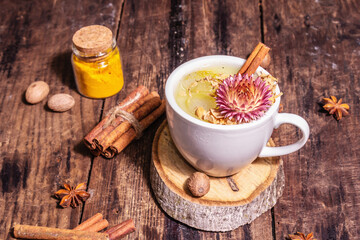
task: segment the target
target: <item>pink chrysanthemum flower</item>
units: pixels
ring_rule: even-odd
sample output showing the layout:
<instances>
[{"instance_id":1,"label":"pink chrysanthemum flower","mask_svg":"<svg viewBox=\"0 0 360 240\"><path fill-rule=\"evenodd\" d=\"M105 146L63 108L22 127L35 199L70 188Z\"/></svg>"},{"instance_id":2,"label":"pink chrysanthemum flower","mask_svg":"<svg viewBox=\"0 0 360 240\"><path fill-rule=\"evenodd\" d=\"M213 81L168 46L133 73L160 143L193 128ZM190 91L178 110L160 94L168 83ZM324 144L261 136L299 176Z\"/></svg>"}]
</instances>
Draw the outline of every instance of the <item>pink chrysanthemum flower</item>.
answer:
<instances>
[{"instance_id":1,"label":"pink chrysanthemum flower","mask_svg":"<svg viewBox=\"0 0 360 240\"><path fill-rule=\"evenodd\" d=\"M259 118L264 115L265 111L268 110L271 105L270 97L272 96L272 92L269 86L259 77L253 80L252 76L237 74L238 75L231 76L227 78L221 83L216 91L216 102L221 114L225 117L238 123L245 123Z\"/></svg>"}]
</instances>

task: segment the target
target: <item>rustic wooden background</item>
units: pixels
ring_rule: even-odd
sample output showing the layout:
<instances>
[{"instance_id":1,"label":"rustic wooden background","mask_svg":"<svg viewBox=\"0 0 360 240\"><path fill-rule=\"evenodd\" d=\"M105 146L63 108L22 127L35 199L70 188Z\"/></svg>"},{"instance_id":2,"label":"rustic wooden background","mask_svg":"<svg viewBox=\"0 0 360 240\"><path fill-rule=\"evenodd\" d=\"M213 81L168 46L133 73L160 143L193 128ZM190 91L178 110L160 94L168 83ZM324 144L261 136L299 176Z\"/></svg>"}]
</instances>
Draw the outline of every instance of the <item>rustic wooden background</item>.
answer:
<instances>
[{"instance_id":1,"label":"rustic wooden background","mask_svg":"<svg viewBox=\"0 0 360 240\"><path fill-rule=\"evenodd\" d=\"M120 1L102 0L81 1L65 0L41 1L1 0L0 5L0 120L0 239L12 239L9 232L15 223L70 228L97 212L102 212L112 225L132 217L138 230L126 239L284 239L288 234L298 231L314 234L317 239L357 239L360 235L360 144L359 140L360 52L360 2L356 0L312 0L297 1L275 0L214 0L178 0ZM164 86L167 77L175 67L186 61L203 55L224 54L246 58L259 40L271 47L272 62L268 70L278 78L284 95L282 99L284 111L302 115L309 123L312 132L308 143L300 151L283 157L286 179L285 191L275 207L251 223L230 232L218 233L197 231L169 218L158 206L149 185L149 167L153 137L164 116L149 128L141 139L134 142L119 155L111 160L91 156L80 140L99 121L105 112L141 84L164 95ZM82 97L76 92L70 61L70 46L72 34L80 27L91 24L106 25L116 33L125 72L125 86L119 94L105 100L94 100ZM47 81L52 93L70 93L76 100L76 106L66 113L55 113L48 110L45 101L36 105L29 105L24 100L24 91L30 83L39 80ZM57 200L51 196L64 181L74 185L85 181L92 196L83 207L64 209L57 207ZM351 115L338 121L321 110L320 100L331 95L342 97L350 106ZM295 128L285 125L274 132L274 140L280 145L295 141L300 134Z\"/></svg>"}]
</instances>

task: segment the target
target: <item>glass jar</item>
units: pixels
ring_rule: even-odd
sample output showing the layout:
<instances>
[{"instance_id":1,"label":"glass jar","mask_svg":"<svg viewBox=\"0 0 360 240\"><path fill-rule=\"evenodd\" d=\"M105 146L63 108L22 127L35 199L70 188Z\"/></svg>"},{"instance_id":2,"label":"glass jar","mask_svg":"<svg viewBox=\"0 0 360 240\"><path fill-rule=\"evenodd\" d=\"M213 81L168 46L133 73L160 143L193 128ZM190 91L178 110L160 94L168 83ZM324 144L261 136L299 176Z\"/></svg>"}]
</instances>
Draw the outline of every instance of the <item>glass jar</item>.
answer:
<instances>
[{"instance_id":1,"label":"glass jar","mask_svg":"<svg viewBox=\"0 0 360 240\"><path fill-rule=\"evenodd\" d=\"M91 98L105 98L116 94L122 89L124 82L120 54L116 45L116 41L110 29L106 27L98 25L90 25L92 26L83 27L74 34L72 41L73 42L72 49L73 53L71 58L77 89L81 95Z\"/></svg>"}]
</instances>

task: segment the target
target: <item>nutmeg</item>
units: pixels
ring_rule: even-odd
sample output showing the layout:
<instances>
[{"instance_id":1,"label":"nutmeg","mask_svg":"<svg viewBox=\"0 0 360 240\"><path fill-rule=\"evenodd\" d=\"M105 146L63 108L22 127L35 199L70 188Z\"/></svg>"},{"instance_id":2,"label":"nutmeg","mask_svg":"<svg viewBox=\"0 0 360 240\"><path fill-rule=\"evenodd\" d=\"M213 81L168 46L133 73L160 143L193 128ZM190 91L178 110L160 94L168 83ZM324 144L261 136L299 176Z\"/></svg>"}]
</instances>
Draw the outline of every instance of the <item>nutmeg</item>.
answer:
<instances>
[{"instance_id":1,"label":"nutmeg","mask_svg":"<svg viewBox=\"0 0 360 240\"><path fill-rule=\"evenodd\" d=\"M45 99L49 92L49 86L46 82L42 81L37 81L32 83L31 83L26 90L25 94L25 98L27 102L31 104L35 104L40 102L44 99Z\"/></svg>"},{"instance_id":2,"label":"nutmeg","mask_svg":"<svg viewBox=\"0 0 360 240\"><path fill-rule=\"evenodd\" d=\"M210 181L209 177L205 174L201 172L194 172L190 177L187 182L187 186L192 195L196 197L201 197L208 193L210 188Z\"/></svg>"},{"instance_id":3,"label":"nutmeg","mask_svg":"<svg viewBox=\"0 0 360 240\"><path fill-rule=\"evenodd\" d=\"M267 53L262 61L260 65L261 65L261 67L265 68L265 69L269 67L271 61L271 57L270 57L269 53Z\"/></svg>"},{"instance_id":4,"label":"nutmeg","mask_svg":"<svg viewBox=\"0 0 360 240\"><path fill-rule=\"evenodd\" d=\"M75 100L74 99L71 95L67 94L55 94L49 98L48 103L47 103L49 108L54 111L58 112L62 112L67 111L72 108L75 104Z\"/></svg>"}]
</instances>

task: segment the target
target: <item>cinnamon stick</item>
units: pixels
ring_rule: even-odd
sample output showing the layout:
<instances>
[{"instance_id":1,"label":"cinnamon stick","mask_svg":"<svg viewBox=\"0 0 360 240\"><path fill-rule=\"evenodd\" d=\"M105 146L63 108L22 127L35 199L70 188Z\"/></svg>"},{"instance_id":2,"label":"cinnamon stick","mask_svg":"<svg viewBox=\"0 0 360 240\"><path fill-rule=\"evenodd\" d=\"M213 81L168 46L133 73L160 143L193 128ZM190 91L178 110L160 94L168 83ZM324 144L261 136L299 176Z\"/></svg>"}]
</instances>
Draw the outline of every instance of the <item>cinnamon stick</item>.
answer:
<instances>
[{"instance_id":1,"label":"cinnamon stick","mask_svg":"<svg viewBox=\"0 0 360 240\"><path fill-rule=\"evenodd\" d=\"M145 102L142 106L133 113L133 116L139 121L141 120L148 115L161 104L161 100L159 94L155 92L152 92L152 93L148 95L149 97L150 95L149 100ZM131 128L132 124L128 121L124 121L120 124L104 138L98 143L99 147L99 149L107 149L114 142L122 136L127 130Z\"/></svg>"},{"instance_id":2,"label":"cinnamon stick","mask_svg":"<svg viewBox=\"0 0 360 240\"><path fill-rule=\"evenodd\" d=\"M90 152L95 156L99 156L101 152L98 148L96 148L94 149L90 149ZM93 142L95 146L96 147L96 143ZM90 148L90 146L87 147Z\"/></svg>"},{"instance_id":3,"label":"cinnamon stick","mask_svg":"<svg viewBox=\"0 0 360 240\"><path fill-rule=\"evenodd\" d=\"M260 42L255 48L247 59L243 66L241 68L238 73L242 74L248 74L249 76L255 73L256 70L260 65L263 60L269 51L271 49L264 44Z\"/></svg>"},{"instance_id":4,"label":"cinnamon stick","mask_svg":"<svg viewBox=\"0 0 360 240\"><path fill-rule=\"evenodd\" d=\"M258 53L262 47L263 45L263 43L259 42L252 52L251 53L241 68L238 73L243 74L244 74L246 70L247 70L251 63Z\"/></svg>"},{"instance_id":5,"label":"cinnamon stick","mask_svg":"<svg viewBox=\"0 0 360 240\"><path fill-rule=\"evenodd\" d=\"M102 140L103 142L105 138L108 138L108 136L116 127L124 121L122 117L117 117L117 118L113 120L111 124L104 129L95 137L93 141L98 149L103 152ZM146 102L153 98L155 91L151 93L146 95L141 98L126 109L122 109L122 110L126 110L127 112L132 113L138 109ZM156 92L157 96L160 96L157 94Z\"/></svg>"},{"instance_id":6,"label":"cinnamon stick","mask_svg":"<svg viewBox=\"0 0 360 240\"><path fill-rule=\"evenodd\" d=\"M73 229L74 230L83 230L96 232L105 229L108 225L108 221L105 219L103 219L103 215L100 213L96 213L95 215L83 222Z\"/></svg>"},{"instance_id":7,"label":"cinnamon stick","mask_svg":"<svg viewBox=\"0 0 360 240\"><path fill-rule=\"evenodd\" d=\"M112 146L109 146L108 148L101 152L101 155L106 158L109 158L110 159L114 157L118 152L116 148Z\"/></svg>"},{"instance_id":8,"label":"cinnamon stick","mask_svg":"<svg viewBox=\"0 0 360 240\"><path fill-rule=\"evenodd\" d=\"M116 240L120 239L124 237L128 234L134 232L136 229L134 223L132 219L127 220L105 231L105 233L109 234L109 240Z\"/></svg>"},{"instance_id":9,"label":"cinnamon stick","mask_svg":"<svg viewBox=\"0 0 360 240\"><path fill-rule=\"evenodd\" d=\"M84 229L82 230L85 231L94 232L98 232L108 227L109 225L108 221L105 219L101 219L101 220L91 225Z\"/></svg>"},{"instance_id":10,"label":"cinnamon stick","mask_svg":"<svg viewBox=\"0 0 360 240\"><path fill-rule=\"evenodd\" d=\"M15 238L32 239L38 239L61 240L75 240L79 239L86 240L109 240L109 235L106 233L101 233L85 231L74 230L45 227L25 225L15 225L13 230Z\"/></svg>"},{"instance_id":11,"label":"cinnamon stick","mask_svg":"<svg viewBox=\"0 0 360 240\"><path fill-rule=\"evenodd\" d=\"M135 128L131 128L127 131L118 139L107 149L106 149L108 152L105 151L101 153L104 157L113 156L116 154L120 153L124 148L130 144L132 140L136 137L136 133L134 129ZM160 106L152 112L146 117L140 121L140 125L141 125L143 129L145 129L150 126L153 122L163 114L165 110L165 102L163 99L162 102Z\"/></svg>"},{"instance_id":12,"label":"cinnamon stick","mask_svg":"<svg viewBox=\"0 0 360 240\"><path fill-rule=\"evenodd\" d=\"M140 86L137 88L126 97L123 101L118 104L123 110L127 110L131 105L138 101L144 96L148 94L148 89L144 86ZM93 141L96 136L103 130L103 126L106 122L108 120L109 116L107 116L101 121L85 136L83 140L85 144L90 150L94 150L96 149L96 145Z\"/></svg>"}]
</instances>

